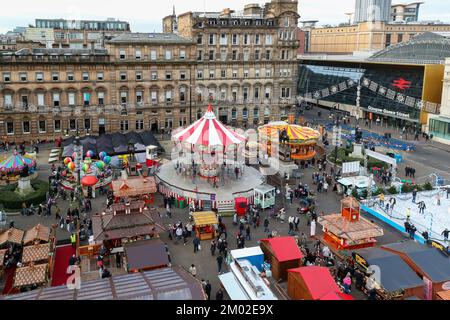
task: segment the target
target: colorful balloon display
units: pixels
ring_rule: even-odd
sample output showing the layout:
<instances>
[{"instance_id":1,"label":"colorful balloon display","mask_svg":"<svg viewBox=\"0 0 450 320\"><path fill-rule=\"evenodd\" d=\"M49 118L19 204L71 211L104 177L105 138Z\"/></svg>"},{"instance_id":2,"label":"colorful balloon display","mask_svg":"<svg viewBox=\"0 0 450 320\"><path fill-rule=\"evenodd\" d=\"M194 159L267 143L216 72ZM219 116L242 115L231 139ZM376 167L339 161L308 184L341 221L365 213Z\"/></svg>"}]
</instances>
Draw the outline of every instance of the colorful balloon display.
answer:
<instances>
[{"instance_id":1,"label":"colorful balloon display","mask_svg":"<svg viewBox=\"0 0 450 320\"><path fill-rule=\"evenodd\" d=\"M111 157L109 156L105 156L103 160L103 161L105 164L109 164L111 161Z\"/></svg>"},{"instance_id":2,"label":"colorful balloon display","mask_svg":"<svg viewBox=\"0 0 450 320\"><path fill-rule=\"evenodd\" d=\"M82 169L84 173L85 171L85 173L89 171L89 165L85 163L85 164L82 165Z\"/></svg>"},{"instance_id":3,"label":"colorful balloon display","mask_svg":"<svg viewBox=\"0 0 450 320\"><path fill-rule=\"evenodd\" d=\"M98 161L97 163L96 161L96 165L99 170L103 170L105 166L105 163L102 161Z\"/></svg>"},{"instance_id":4,"label":"colorful balloon display","mask_svg":"<svg viewBox=\"0 0 450 320\"><path fill-rule=\"evenodd\" d=\"M107 153L103 151L99 153L99 157L102 161L106 155L107 157Z\"/></svg>"},{"instance_id":5,"label":"colorful balloon display","mask_svg":"<svg viewBox=\"0 0 450 320\"><path fill-rule=\"evenodd\" d=\"M71 171L74 171L75 169L75 164L72 162L71 162L67 164L67 168Z\"/></svg>"},{"instance_id":6,"label":"colorful balloon display","mask_svg":"<svg viewBox=\"0 0 450 320\"><path fill-rule=\"evenodd\" d=\"M70 157L66 157L64 160L64 164L67 165L71 162L72 162L72 159Z\"/></svg>"},{"instance_id":7,"label":"colorful balloon display","mask_svg":"<svg viewBox=\"0 0 450 320\"><path fill-rule=\"evenodd\" d=\"M86 153L86 157L91 158L94 156L94 152L92 150L88 150Z\"/></svg>"}]
</instances>

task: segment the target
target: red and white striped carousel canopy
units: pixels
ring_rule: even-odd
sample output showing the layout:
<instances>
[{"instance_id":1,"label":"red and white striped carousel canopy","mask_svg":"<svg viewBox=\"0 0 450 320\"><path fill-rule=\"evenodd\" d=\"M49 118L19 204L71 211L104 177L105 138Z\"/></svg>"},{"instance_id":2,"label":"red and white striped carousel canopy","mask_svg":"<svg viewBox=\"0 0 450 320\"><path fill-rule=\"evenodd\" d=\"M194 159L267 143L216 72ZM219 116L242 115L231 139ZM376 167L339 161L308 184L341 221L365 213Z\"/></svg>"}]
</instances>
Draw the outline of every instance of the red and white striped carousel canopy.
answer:
<instances>
[{"instance_id":1,"label":"red and white striped carousel canopy","mask_svg":"<svg viewBox=\"0 0 450 320\"><path fill-rule=\"evenodd\" d=\"M208 110L203 117L198 120L188 127L174 134L173 139L184 143L188 143L194 145L200 145L205 147L222 146L227 147L231 145L240 144L245 142L246 138L243 136L224 126L221 122L217 120L210 104Z\"/></svg>"}]
</instances>

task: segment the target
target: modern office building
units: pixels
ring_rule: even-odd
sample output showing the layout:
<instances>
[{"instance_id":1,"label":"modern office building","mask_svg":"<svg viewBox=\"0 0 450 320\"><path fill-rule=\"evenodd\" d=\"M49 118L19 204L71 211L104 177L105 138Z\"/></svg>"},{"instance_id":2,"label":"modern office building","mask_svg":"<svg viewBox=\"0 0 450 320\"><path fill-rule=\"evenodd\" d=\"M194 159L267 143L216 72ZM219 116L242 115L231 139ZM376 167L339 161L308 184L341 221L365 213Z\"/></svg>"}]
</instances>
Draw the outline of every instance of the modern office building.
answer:
<instances>
[{"instance_id":1,"label":"modern office building","mask_svg":"<svg viewBox=\"0 0 450 320\"><path fill-rule=\"evenodd\" d=\"M390 19L390 12L392 0L355 0L355 6L354 23L371 22L388 22Z\"/></svg>"},{"instance_id":2,"label":"modern office building","mask_svg":"<svg viewBox=\"0 0 450 320\"><path fill-rule=\"evenodd\" d=\"M393 22L405 22L409 23L414 22L418 22L419 20L419 12L420 6L425 3L423 2L412 2L414 3L402 4L395 4L391 6L390 21Z\"/></svg>"},{"instance_id":3,"label":"modern office building","mask_svg":"<svg viewBox=\"0 0 450 320\"><path fill-rule=\"evenodd\" d=\"M211 103L222 122L242 127L261 124L273 120L286 119L296 101L297 77L298 65L296 61L298 43L296 39L297 18L297 2L288 0L273 0L262 7L255 5L246 6L243 12L235 13L230 10L215 13L189 12L169 20L176 21L178 33L173 33L174 29L166 19L162 23L170 29L163 33L123 33L105 43L105 49L39 49L23 49L18 52L0 55L0 136L7 140L23 141L39 139L52 139L77 132L93 134L149 130L158 131L167 130L188 124L202 115Z\"/></svg>"}]
</instances>

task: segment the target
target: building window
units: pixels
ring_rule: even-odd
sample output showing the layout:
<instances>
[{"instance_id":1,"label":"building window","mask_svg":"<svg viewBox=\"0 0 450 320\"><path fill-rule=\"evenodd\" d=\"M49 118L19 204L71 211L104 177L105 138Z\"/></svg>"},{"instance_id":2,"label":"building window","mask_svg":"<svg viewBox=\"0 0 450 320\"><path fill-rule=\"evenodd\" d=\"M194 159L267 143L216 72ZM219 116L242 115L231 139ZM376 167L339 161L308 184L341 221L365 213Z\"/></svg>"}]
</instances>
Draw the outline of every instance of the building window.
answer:
<instances>
[{"instance_id":1,"label":"building window","mask_svg":"<svg viewBox=\"0 0 450 320\"><path fill-rule=\"evenodd\" d=\"M141 60L142 54L141 50L136 50L135 52L135 56L136 60Z\"/></svg>"},{"instance_id":2,"label":"building window","mask_svg":"<svg viewBox=\"0 0 450 320\"><path fill-rule=\"evenodd\" d=\"M197 79L203 79L203 71L202 70L198 70L197 73Z\"/></svg>"},{"instance_id":3,"label":"building window","mask_svg":"<svg viewBox=\"0 0 450 320\"><path fill-rule=\"evenodd\" d=\"M170 72L167 72L165 76L166 81L167 80L171 80L172 79L171 74Z\"/></svg>"},{"instance_id":4,"label":"building window","mask_svg":"<svg viewBox=\"0 0 450 320\"><path fill-rule=\"evenodd\" d=\"M153 105L157 104L158 100L158 95L156 91L152 91L151 94L151 102Z\"/></svg>"},{"instance_id":5,"label":"building window","mask_svg":"<svg viewBox=\"0 0 450 320\"><path fill-rule=\"evenodd\" d=\"M30 122L28 121L24 121L22 124L23 129L23 133L25 134L29 134L30 132Z\"/></svg>"},{"instance_id":6,"label":"building window","mask_svg":"<svg viewBox=\"0 0 450 320\"><path fill-rule=\"evenodd\" d=\"M245 108L243 110L243 119L248 119L248 110L249 109Z\"/></svg>"},{"instance_id":7,"label":"building window","mask_svg":"<svg viewBox=\"0 0 450 320\"><path fill-rule=\"evenodd\" d=\"M203 52L202 50L198 50L197 55L197 61L202 61L203 59Z\"/></svg>"},{"instance_id":8,"label":"building window","mask_svg":"<svg viewBox=\"0 0 450 320\"><path fill-rule=\"evenodd\" d=\"M67 73L67 81L69 82L73 82L74 80L74 74L72 73ZM56 80L52 79L54 80L52 81L58 81ZM53 76L52 77L53 79Z\"/></svg>"},{"instance_id":9,"label":"building window","mask_svg":"<svg viewBox=\"0 0 450 320\"><path fill-rule=\"evenodd\" d=\"M128 125L128 121L126 120L121 120L120 123L120 130L123 131L128 131L129 129Z\"/></svg>"},{"instance_id":10,"label":"building window","mask_svg":"<svg viewBox=\"0 0 450 320\"><path fill-rule=\"evenodd\" d=\"M197 43L198 45L202 45L203 43L203 35L197 35Z\"/></svg>"},{"instance_id":11,"label":"building window","mask_svg":"<svg viewBox=\"0 0 450 320\"><path fill-rule=\"evenodd\" d=\"M105 105L104 104L104 92L98 92L98 104L101 106Z\"/></svg>"},{"instance_id":12,"label":"building window","mask_svg":"<svg viewBox=\"0 0 450 320\"><path fill-rule=\"evenodd\" d=\"M215 45L215 35L213 34L209 34L209 45Z\"/></svg>"},{"instance_id":13,"label":"building window","mask_svg":"<svg viewBox=\"0 0 450 320\"><path fill-rule=\"evenodd\" d=\"M265 57L266 60L270 60L271 54L271 50L266 50Z\"/></svg>"},{"instance_id":14,"label":"building window","mask_svg":"<svg viewBox=\"0 0 450 320\"><path fill-rule=\"evenodd\" d=\"M11 78L10 73L3 73L3 81L6 82L10 82L11 80Z\"/></svg>"},{"instance_id":15,"label":"building window","mask_svg":"<svg viewBox=\"0 0 450 320\"><path fill-rule=\"evenodd\" d=\"M89 81L89 73L87 72L83 72L82 77L83 81Z\"/></svg>"},{"instance_id":16,"label":"building window","mask_svg":"<svg viewBox=\"0 0 450 320\"><path fill-rule=\"evenodd\" d=\"M74 119L70 119L69 122L69 128L71 131L75 131L76 129L76 120Z\"/></svg>"},{"instance_id":17,"label":"building window","mask_svg":"<svg viewBox=\"0 0 450 320\"><path fill-rule=\"evenodd\" d=\"M183 60L186 58L186 51L184 50L180 50L180 54L179 57L182 61Z\"/></svg>"},{"instance_id":18,"label":"building window","mask_svg":"<svg viewBox=\"0 0 450 320\"><path fill-rule=\"evenodd\" d=\"M6 131L8 135L10 135L14 134L14 123L11 121L7 121L6 124Z\"/></svg>"},{"instance_id":19,"label":"building window","mask_svg":"<svg viewBox=\"0 0 450 320\"><path fill-rule=\"evenodd\" d=\"M221 101L225 101L226 99L226 88L221 88L220 91L220 99Z\"/></svg>"},{"instance_id":20,"label":"building window","mask_svg":"<svg viewBox=\"0 0 450 320\"><path fill-rule=\"evenodd\" d=\"M44 78L44 77L43 73L39 72L37 73L36 74L36 81L39 82L43 82Z\"/></svg>"},{"instance_id":21,"label":"building window","mask_svg":"<svg viewBox=\"0 0 450 320\"><path fill-rule=\"evenodd\" d=\"M12 95L9 94L5 94L4 97L4 106L8 108L12 107Z\"/></svg>"},{"instance_id":22,"label":"building window","mask_svg":"<svg viewBox=\"0 0 450 320\"><path fill-rule=\"evenodd\" d=\"M210 50L209 53L209 60L212 61L214 60L214 52L215 54L214 50Z\"/></svg>"},{"instance_id":23,"label":"building window","mask_svg":"<svg viewBox=\"0 0 450 320\"><path fill-rule=\"evenodd\" d=\"M255 50L255 52L254 56L255 60L259 60L260 58L260 50Z\"/></svg>"},{"instance_id":24,"label":"building window","mask_svg":"<svg viewBox=\"0 0 450 320\"><path fill-rule=\"evenodd\" d=\"M224 34L224 33L220 35L220 45L227 45L227 34Z\"/></svg>"},{"instance_id":25,"label":"building window","mask_svg":"<svg viewBox=\"0 0 450 320\"><path fill-rule=\"evenodd\" d=\"M260 76L260 70L259 69L255 69L255 78L259 78Z\"/></svg>"},{"instance_id":26,"label":"building window","mask_svg":"<svg viewBox=\"0 0 450 320\"><path fill-rule=\"evenodd\" d=\"M39 120L39 133L45 133L46 131L46 121L44 120Z\"/></svg>"},{"instance_id":27,"label":"building window","mask_svg":"<svg viewBox=\"0 0 450 320\"><path fill-rule=\"evenodd\" d=\"M121 104L123 105L127 103L127 93L126 91L122 91L121 93L120 91Z\"/></svg>"},{"instance_id":28,"label":"building window","mask_svg":"<svg viewBox=\"0 0 450 320\"><path fill-rule=\"evenodd\" d=\"M144 128L144 121L142 119L138 119L137 121L136 119L135 126L136 130L143 130Z\"/></svg>"},{"instance_id":29,"label":"building window","mask_svg":"<svg viewBox=\"0 0 450 320\"><path fill-rule=\"evenodd\" d=\"M271 34L267 34L265 38L265 44L268 45L272 45L273 43L273 38Z\"/></svg>"},{"instance_id":30,"label":"building window","mask_svg":"<svg viewBox=\"0 0 450 320\"><path fill-rule=\"evenodd\" d=\"M120 50L119 54L119 58L122 60L125 60L126 58L126 54L125 50Z\"/></svg>"},{"instance_id":31,"label":"building window","mask_svg":"<svg viewBox=\"0 0 450 320\"><path fill-rule=\"evenodd\" d=\"M397 42L399 43L403 42L403 34L399 33L401 34L398 34L398 38Z\"/></svg>"},{"instance_id":32,"label":"building window","mask_svg":"<svg viewBox=\"0 0 450 320\"><path fill-rule=\"evenodd\" d=\"M232 78L237 78L238 76L238 71L237 70L233 70L232 73Z\"/></svg>"},{"instance_id":33,"label":"building window","mask_svg":"<svg viewBox=\"0 0 450 320\"><path fill-rule=\"evenodd\" d=\"M58 93L53 93L53 106L55 107L59 107L60 105L60 94Z\"/></svg>"},{"instance_id":34,"label":"building window","mask_svg":"<svg viewBox=\"0 0 450 320\"><path fill-rule=\"evenodd\" d=\"M254 90L254 99L258 101L259 99L259 87L255 87Z\"/></svg>"},{"instance_id":35,"label":"building window","mask_svg":"<svg viewBox=\"0 0 450 320\"><path fill-rule=\"evenodd\" d=\"M232 53L232 60L235 61L237 60L238 56L238 52L237 50L233 50Z\"/></svg>"},{"instance_id":36,"label":"building window","mask_svg":"<svg viewBox=\"0 0 450 320\"><path fill-rule=\"evenodd\" d=\"M165 100L167 104L170 104L172 101L172 92L171 90L167 90L165 93Z\"/></svg>"},{"instance_id":37,"label":"building window","mask_svg":"<svg viewBox=\"0 0 450 320\"><path fill-rule=\"evenodd\" d=\"M288 99L286 98L290 98L290 88L286 87L282 87L281 90L281 98Z\"/></svg>"},{"instance_id":38,"label":"building window","mask_svg":"<svg viewBox=\"0 0 450 320\"><path fill-rule=\"evenodd\" d=\"M122 81L126 81L127 79L127 73L125 72L120 72L120 80Z\"/></svg>"},{"instance_id":39,"label":"building window","mask_svg":"<svg viewBox=\"0 0 450 320\"><path fill-rule=\"evenodd\" d=\"M265 88L265 97L266 99L270 99L271 92L270 88Z\"/></svg>"},{"instance_id":40,"label":"building window","mask_svg":"<svg viewBox=\"0 0 450 320\"><path fill-rule=\"evenodd\" d=\"M186 91L185 87L180 87L179 97L180 101L181 102L185 102L186 100Z\"/></svg>"},{"instance_id":41,"label":"building window","mask_svg":"<svg viewBox=\"0 0 450 320\"><path fill-rule=\"evenodd\" d=\"M271 77L271 70L270 69L266 69L265 72L265 76L269 78Z\"/></svg>"},{"instance_id":42,"label":"building window","mask_svg":"<svg viewBox=\"0 0 450 320\"><path fill-rule=\"evenodd\" d=\"M91 94L88 92L84 92L83 95L83 105L85 106L89 106L90 104L90 98Z\"/></svg>"},{"instance_id":43,"label":"building window","mask_svg":"<svg viewBox=\"0 0 450 320\"><path fill-rule=\"evenodd\" d=\"M250 43L250 36L248 34L244 34L243 39L243 44L245 45L249 45Z\"/></svg>"},{"instance_id":44,"label":"building window","mask_svg":"<svg viewBox=\"0 0 450 320\"><path fill-rule=\"evenodd\" d=\"M156 71L152 71L151 74L151 80L157 80L157 72Z\"/></svg>"},{"instance_id":45,"label":"building window","mask_svg":"<svg viewBox=\"0 0 450 320\"><path fill-rule=\"evenodd\" d=\"M391 44L391 39L392 35L390 34L386 34L386 47L390 46Z\"/></svg>"},{"instance_id":46,"label":"building window","mask_svg":"<svg viewBox=\"0 0 450 320\"><path fill-rule=\"evenodd\" d=\"M253 117L255 118L259 118L259 108L254 108L253 113Z\"/></svg>"},{"instance_id":47,"label":"building window","mask_svg":"<svg viewBox=\"0 0 450 320\"><path fill-rule=\"evenodd\" d=\"M84 119L84 129L89 130L91 129L91 123L90 119Z\"/></svg>"},{"instance_id":48,"label":"building window","mask_svg":"<svg viewBox=\"0 0 450 320\"><path fill-rule=\"evenodd\" d=\"M239 45L239 38L237 34L232 34L232 45Z\"/></svg>"},{"instance_id":49,"label":"building window","mask_svg":"<svg viewBox=\"0 0 450 320\"><path fill-rule=\"evenodd\" d=\"M214 79L215 77L215 71L213 70L209 70L209 77L210 79Z\"/></svg>"},{"instance_id":50,"label":"building window","mask_svg":"<svg viewBox=\"0 0 450 320\"><path fill-rule=\"evenodd\" d=\"M233 108L231 114L231 116L232 120L236 120L237 118L237 112L236 108Z\"/></svg>"},{"instance_id":51,"label":"building window","mask_svg":"<svg viewBox=\"0 0 450 320\"><path fill-rule=\"evenodd\" d=\"M232 88L232 101L235 102L237 101L237 95L238 89L236 88Z\"/></svg>"},{"instance_id":52,"label":"building window","mask_svg":"<svg viewBox=\"0 0 450 320\"><path fill-rule=\"evenodd\" d=\"M38 106L41 107L45 105L45 95L42 93L38 93L37 96Z\"/></svg>"},{"instance_id":53,"label":"building window","mask_svg":"<svg viewBox=\"0 0 450 320\"><path fill-rule=\"evenodd\" d=\"M226 70L221 70L221 78L226 78Z\"/></svg>"},{"instance_id":54,"label":"building window","mask_svg":"<svg viewBox=\"0 0 450 320\"><path fill-rule=\"evenodd\" d=\"M244 87L243 90L243 98L244 102L248 101L248 97L249 89L248 87Z\"/></svg>"},{"instance_id":55,"label":"building window","mask_svg":"<svg viewBox=\"0 0 450 320\"><path fill-rule=\"evenodd\" d=\"M143 101L143 92L141 91L136 91L136 101L137 105L142 105Z\"/></svg>"},{"instance_id":56,"label":"building window","mask_svg":"<svg viewBox=\"0 0 450 320\"><path fill-rule=\"evenodd\" d=\"M181 80L185 80L186 78L186 72L180 72L180 78Z\"/></svg>"},{"instance_id":57,"label":"building window","mask_svg":"<svg viewBox=\"0 0 450 320\"><path fill-rule=\"evenodd\" d=\"M168 50L166 50L165 53L165 59L167 60L171 60L172 58L172 51Z\"/></svg>"},{"instance_id":58,"label":"building window","mask_svg":"<svg viewBox=\"0 0 450 320\"><path fill-rule=\"evenodd\" d=\"M71 92L69 93L68 94L68 102L69 106L75 106L75 93Z\"/></svg>"},{"instance_id":59,"label":"building window","mask_svg":"<svg viewBox=\"0 0 450 320\"><path fill-rule=\"evenodd\" d=\"M143 75L141 71L137 71L135 76L137 81L142 81L143 79Z\"/></svg>"},{"instance_id":60,"label":"building window","mask_svg":"<svg viewBox=\"0 0 450 320\"><path fill-rule=\"evenodd\" d=\"M249 70L245 69L247 70L244 70L244 78L248 78L249 76Z\"/></svg>"},{"instance_id":61,"label":"building window","mask_svg":"<svg viewBox=\"0 0 450 320\"><path fill-rule=\"evenodd\" d=\"M19 76L20 81L23 82L27 82L27 73L20 73Z\"/></svg>"},{"instance_id":62,"label":"building window","mask_svg":"<svg viewBox=\"0 0 450 320\"><path fill-rule=\"evenodd\" d=\"M59 81L59 74L57 73L52 73L52 81Z\"/></svg>"},{"instance_id":63,"label":"building window","mask_svg":"<svg viewBox=\"0 0 450 320\"><path fill-rule=\"evenodd\" d=\"M250 55L250 54L249 50L244 50L244 58L243 56L244 61L249 61Z\"/></svg>"},{"instance_id":64,"label":"building window","mask_svg":"<svg viewBox=\"0 0 450 320\"><path fill-rule=\"evenodd\" d=\"M54 120L54 131L56 132L60 132L61 130L61 120Z\"/></svg>"},{"instance_id":65,"label":"building window","mask_svg":"<svg viewBox=\"0 0 450 320\"><path fill-rule=\"evenodd\" d=\"M255 45L260 45L260 34L255 34Z\"/></svg>"},{"instance_id":66,"label":"building window","mask_svg":"<svg viewBox=\"0 0 450 320\"><path fill-rule=\"evenodd\" d=\"M151 50L150 54L151 60L156 60L157 58L157 54L156 50Z\"/></svg>"}]
</instances>

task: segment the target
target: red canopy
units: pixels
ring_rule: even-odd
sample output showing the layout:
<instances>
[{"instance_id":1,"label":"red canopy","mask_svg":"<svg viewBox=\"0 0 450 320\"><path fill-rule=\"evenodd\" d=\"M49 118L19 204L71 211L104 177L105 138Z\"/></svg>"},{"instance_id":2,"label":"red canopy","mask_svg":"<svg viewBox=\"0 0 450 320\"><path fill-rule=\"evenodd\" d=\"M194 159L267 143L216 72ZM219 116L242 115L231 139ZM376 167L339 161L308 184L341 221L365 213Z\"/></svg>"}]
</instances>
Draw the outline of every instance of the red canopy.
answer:
<instances>
[{"instance_id":1,"label":"red canopy","mask_svg":"<svg viewBox=\"0 0 450 320\"><path fill-rule=\"evenodd\" d=\"M310 294L313 300L317 300L321 299L326 300L337 300L335 299L322 299L328 295L328 298L332 298L333 296L328 294L335 292L334 293L340 292L340 290L330 273L327 267L310 266L306 267L301 267L293 269L289 269L288 272L295 272L299 274L308 288Z\"/></svg>"},{"instance_id":2,"label":"red canopy","mask_svg":"<svg viewBox=\"0 0 450 320\"><path fill-rule=\"evenodd\" d=\"M98 182L98 178L94 176L84 176L81 180L82 185L85 186L93 186L97 184Z\"/></svg>"},{"instance_id":3,"label":"red canopy","mask_svg":"<svg viewBox=\"0 0 450 320\"><path fill-rule=\"evenodd\" d=\"M354 298L350 295L340 292L331 292L330 290L330 292L319 299L320 300L354 300Z\"/></svg>"},{"instance_id":4,"label":"red canopy","mask_svg":"<svg viewBox=\"0 0 450 320\"><path fill-rule=\"evenodd\" d=\"M295 237L288 236L284 237L280 237L264 239L260 240L268 243L274 253L276 258L279 262L283 262L287 261L300 259L303 257L301 252L294 238Z\"/></svg>"}]
</instances>

